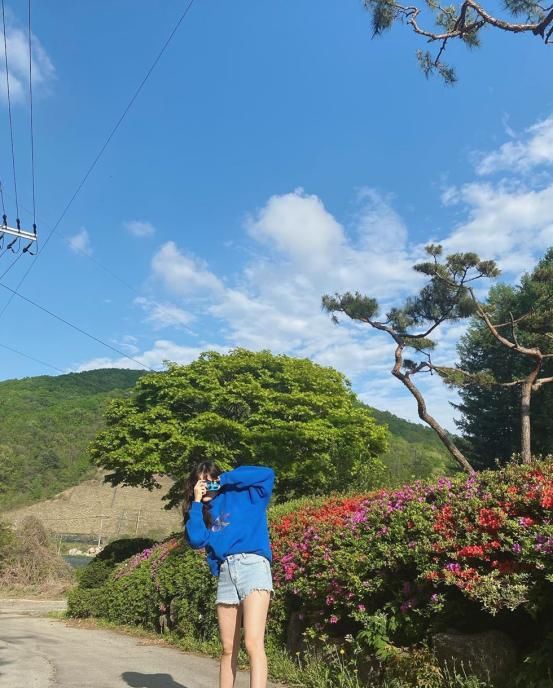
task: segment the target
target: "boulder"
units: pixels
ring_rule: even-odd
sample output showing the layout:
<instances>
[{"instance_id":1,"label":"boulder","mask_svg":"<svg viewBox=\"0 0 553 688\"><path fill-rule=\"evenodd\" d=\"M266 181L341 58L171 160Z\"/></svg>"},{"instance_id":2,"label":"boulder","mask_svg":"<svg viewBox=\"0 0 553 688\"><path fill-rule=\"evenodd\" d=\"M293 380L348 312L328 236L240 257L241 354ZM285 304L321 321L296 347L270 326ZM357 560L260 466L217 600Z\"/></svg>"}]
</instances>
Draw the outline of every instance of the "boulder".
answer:
<instances>
[{"instance_id":1,"label":"boulder","mask_svg":"<svg viewBox=\"0 0 553 688\"><path fill-rule=\"evenodd\" d=\"M466 673L471 673L483 680L491 680L494 684L501 685L501 681L505 679L517 664L516 648L514 642L507 634L496 630L492 630L470 634L465 634L454 632L435 634L432 639L433 648L440 663L450 669L463 667Z\"/></svg>"}]
</instances>

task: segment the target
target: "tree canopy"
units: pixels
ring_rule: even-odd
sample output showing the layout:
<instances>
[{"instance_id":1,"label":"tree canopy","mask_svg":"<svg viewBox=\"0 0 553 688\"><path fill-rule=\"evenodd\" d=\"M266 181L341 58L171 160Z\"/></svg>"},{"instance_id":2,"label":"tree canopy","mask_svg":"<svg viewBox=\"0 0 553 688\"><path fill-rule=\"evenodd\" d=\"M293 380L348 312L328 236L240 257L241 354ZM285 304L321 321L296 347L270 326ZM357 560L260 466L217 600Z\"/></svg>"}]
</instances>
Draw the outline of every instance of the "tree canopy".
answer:
<instances>
[{"instance_id":1,"label":"tree canopy","mask_svg":"<svg viewBox=\"0 0 553 688\"><path fill-rule=\"evenodd\" d=\"M405 24L424 41L437 46L435 51L417 50L418 60L426 76L436 71L449 85L456 81L455 69L443 61L444 52L451 41L460 42L471 48L479 46L482 31L487 28L514 34L529 34L535 36L546 44L553 42L553 6L545 6L534 0L505 0L501 8L494 4L465 0L445 5L441 5L433 0L406 5L394 0L363 0L364 7L370 12L374 36L380 35L397 23Z\"/></svg>"},{"instance_id":2,"label":"tree canopy","mask_svg":"<svg viewBox=\"0 0 553 688\"><path fill-rule=\"evenodd\" d=\"M98 465L112 472L105 477L112 484L140 485L151 489L157 486L156 475L167 474L177 480L166 497L170 507L182 500L182 481L197 463L204 460L214 460L226 471L240 464L263 464L273 467L277 475L275 499L311 494L319 494L347 487L354 475L367 486L382 467L376 457L386 449L387 430L376 423L367 409L359 406L346 378L334 369L318 365L308 360L237 349L226 355L208 351L189 365L169 364L166 371L145 375L138 382L131 398L113 401L106 413L106 429L99 434L91 447L91 452Z\"/></svg>"}]
</instances>

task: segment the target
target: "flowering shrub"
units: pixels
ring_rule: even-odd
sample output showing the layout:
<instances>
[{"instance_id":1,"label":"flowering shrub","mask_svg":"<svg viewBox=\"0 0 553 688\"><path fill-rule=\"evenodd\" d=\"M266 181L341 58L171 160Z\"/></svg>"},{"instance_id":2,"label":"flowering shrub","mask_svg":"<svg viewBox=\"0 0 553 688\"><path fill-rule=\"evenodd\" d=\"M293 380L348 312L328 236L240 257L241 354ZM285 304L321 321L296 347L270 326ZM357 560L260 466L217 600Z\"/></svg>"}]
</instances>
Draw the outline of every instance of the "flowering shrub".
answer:
<instances>
[{"instance_id":1,"label":"flowering shrub","mask_svg":"<svg viewBox=\"0 0 553 688\"><path fill-rule=\"evenodd\" d=\"M152 577L155 581L160 566L169 553L179 545L177 538L173 537L172 538L151 546L136 554L119 566L115 572L114 577L116 579L129 574L143 562L149 561L151 565L150 568Z\"/></svg>"},{"instance_id":2,"label":"flowering shrub","mask_svg":"<svg viewBox=\"0 0 553 688\"><path fill-rule=\"evenodd\" d=\"M489 472L454 479L442 478L432 485L419 482L392 492L381 490L371 495L330 499L321 507L316 506L300 509L271 524L275 584L300 598L307 610L320 616L319 628L371 613L385 602L402 615L427 612L431 614L452 588L478 603L492 616L504 608L529 607L533 591L539 583L551 582L553 545L553 460L527 466L512 466L497 472Z\"/></svg>"},{"instance_id":3,"label":"flowering shrub","mask_svg":"<svg viewBox=\"0 0 553 688\"><path fill-rule=\"evenodd\" d=\"M419 481L397 490L381 490L368 494L299 500L270 509L269 520L273 555L272 571L276 595L270 610L268 631L284 642L287 624L292 610L304 624L304 638L354 638L365 647L366 653L384 661L427 639L434 631L453 626L467 632L496 627L510 632L524 654L535 658L543 638L550 638L553 628L553 459L521 466L513 464L501 470L438 480L432 483ZM147 568L158 613L173 608L173 621L178 620L179 604L185 611L182 632L200 633L204 623L216 634L213 620L215 579L209 573L202 552L188 549L180 535L138 553L118 568L105 589Z\"/></svg>"}]
</instances>

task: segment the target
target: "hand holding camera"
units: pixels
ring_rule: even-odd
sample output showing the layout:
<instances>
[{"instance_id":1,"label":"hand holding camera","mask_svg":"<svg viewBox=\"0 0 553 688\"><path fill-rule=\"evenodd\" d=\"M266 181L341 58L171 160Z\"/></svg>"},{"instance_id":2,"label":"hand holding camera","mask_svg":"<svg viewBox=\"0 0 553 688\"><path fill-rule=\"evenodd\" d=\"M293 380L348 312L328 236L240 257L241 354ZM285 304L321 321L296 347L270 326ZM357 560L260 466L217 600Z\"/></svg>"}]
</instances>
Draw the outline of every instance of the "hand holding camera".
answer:
<instances>
[{"instance_id":1,"label":"hand holding camera","mask_svg":"<svg viewBox=\"0 0 553 688\"><path fill-rule=\"evenodd\" d=\"M209 480L199 479L194 487L194 501L201 501L204 495L210 492L213 493L220 489L220 479L218 478L215 480Z\"/></svg>"}]
</instances>

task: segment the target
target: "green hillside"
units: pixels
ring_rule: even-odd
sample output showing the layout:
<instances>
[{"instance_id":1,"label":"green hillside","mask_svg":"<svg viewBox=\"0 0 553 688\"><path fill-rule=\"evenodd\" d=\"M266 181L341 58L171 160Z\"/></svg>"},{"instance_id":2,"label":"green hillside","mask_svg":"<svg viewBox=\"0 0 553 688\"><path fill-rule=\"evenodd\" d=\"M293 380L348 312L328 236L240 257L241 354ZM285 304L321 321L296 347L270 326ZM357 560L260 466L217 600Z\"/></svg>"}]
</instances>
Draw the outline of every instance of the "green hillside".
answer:
<instances>
[{"instance_id":1,"label":"green hillside","mask_svg":"<svg viewBox=\"0 0 553 688\"><path fill-rule=\"evenodd\" d=\"M95 475L96 471L87 453L88 444L103 425L103 411L107 402L114 397L128 395L143 372L123 369L103 369L57 376L45 376L0 382L0 401L2 412L2 421L0 425L0 511L48 498ZM383 458L389 469L387 482L394 484L420 477L451 472L453 464L447 453L432 431L424 426L408 422L389 413L371 409L378 422L388 425L391 433L390 448Z\"/></svg>"},{"instance_id":2,"label":"green hillside","mask_svg":"<svg viewBox=\"0 0 553 688\"><path fill-rule=\"evenodd\" d=\"M0 510L50 497L66 488L95 475L96 471L87 454L87 446L102 425L103 410L109 399L127 394L141 375L141 371L117 369L104 369L57 376L44 376L0 382L0 403L2 413L0 427Z\"/></svg>"},{"instance_id":3,"label":"green hillside","mask_svg":"<svg viewBox=\"0 0 553 688\"><path fill-rule=\"evenodd\" d=\"M391 485L401 484L410 481L414 478L424 478L446 474L450 475L459 470L456 463L432 429L424 425L410 422L396 416L386 411L382 411L369 407L378 424L388 425L390 433L389 450L381 457L389 470L389 479Z\"/></svg>"}]
</instances>

